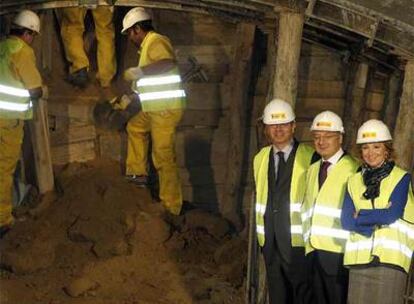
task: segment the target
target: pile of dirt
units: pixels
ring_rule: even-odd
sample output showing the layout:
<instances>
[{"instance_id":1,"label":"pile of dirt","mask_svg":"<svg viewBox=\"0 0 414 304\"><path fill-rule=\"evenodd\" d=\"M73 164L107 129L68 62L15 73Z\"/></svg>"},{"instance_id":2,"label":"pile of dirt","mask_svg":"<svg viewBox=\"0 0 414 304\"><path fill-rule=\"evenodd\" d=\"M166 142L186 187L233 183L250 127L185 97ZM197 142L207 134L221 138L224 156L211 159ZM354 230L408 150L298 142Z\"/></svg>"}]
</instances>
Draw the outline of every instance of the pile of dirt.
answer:
<instances>
[{"instance_id":1,"label":"pile of dirt","mask_svg":"<svg viewBox=\"0 0 414 304\"><path fill-rule=\"evenodd\" d=\"M214 303L230 303L235 304L243 302L243 285L247 246L245 240L230 235L228 223L224 219L201 210L193 209L178 217L166 216L161 205L153 202L148 190L138 188L125 182L122 177L117 163L103 160L85 164L71 164L58 175L63 194L56 199L44 198L51 204L41 212L34 210L26 221L17 223L13 228L0 242L1 266L0 291L0 303L5 304L25 303L60 304L64 303L85 304Z\"/></svg>"}]
</instances>

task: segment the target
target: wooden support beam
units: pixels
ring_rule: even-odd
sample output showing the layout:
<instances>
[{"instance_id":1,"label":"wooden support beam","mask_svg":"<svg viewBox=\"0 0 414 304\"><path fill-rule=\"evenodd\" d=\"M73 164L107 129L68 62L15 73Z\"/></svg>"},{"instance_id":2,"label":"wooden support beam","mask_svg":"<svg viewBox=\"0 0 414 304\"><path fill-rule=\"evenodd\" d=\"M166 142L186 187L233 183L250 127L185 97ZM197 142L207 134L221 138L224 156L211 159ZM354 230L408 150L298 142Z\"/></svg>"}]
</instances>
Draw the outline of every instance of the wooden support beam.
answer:
<instances>
[{"instance_id":1,"label":"wooden support beam","mask_svg":"<svg viewBox=\"0 0 414 304\"><path fill-rule=\"evenodd\" d=\"M401 71L397 70L391 74L389 78L388 83L386 90L384 111L383 115L385 124L389 127L392 132L395 128L395 124L398 112L399 98L401 92L402 80L402 75Z\"/></svg>"},{"instance_id":2,"label":"wooden support beam","mask_svg":"<svg viewBox=\"0 0 414 304\"><path fill-rule=\"evenodd\" d=\"M245 130L247 126L247 116L246 109L248 101L248 96L251 77L251 59L253 50L255 31L255 24L239 23L236 34L239 38L235 48L234 59L232 65L232 79L230 107L230 130L227 169L227 176L223 200L222 215L232 222L236 228L240 230L242 228L240 215L241 211L240 205L241 199L241 173L243 169L243 162L245 154Z\"/></svg>"},{"instance_id":3,"label":"wooden support beam","mask_svg":"<svg viewBox=\"0 0 414 304\"><path fill-rule=\"evenodd\" d=\"M294 106L296 102L299 63L303 29L304 19L304 14L291 12L285 11L287 12L281 12L279 20L278 49L277 48L276 68L273 86L273 94L274 98L280 98L290 103Z\"/></svg>"},{"instance_id":4,"label":"wooden support beam","mask_svg":"<svg viewBox=\"0 0 414 304\"><path fill-rule=\"evenodd\" d=\"M46 100L40 99L34 109L34 119L29 122L32 143L35 162L36 177L40 195L44 194L54 189L54 180L52 162L49 138L49 130L48 126Z\"/></svg>"},{"instance_id":5,"label":"wooden support beam","mask_svg":"<svg viewBox=\"0 0 414 304\"><path fill-rule=\"evenodd\" d=\"M412 171L412 162L414 151L414 75L414 60L406 62L403 87L396 124L394 132L394 146L397 157L397 164L408 171Z\"/></svg>"},{"instance_id":6,"label":"wooden support beam","mask_svg":"<svg viewBox=\"0 0 414 304\"><path fill-rule=\"evenodd\" d=\"M394 48L396 52L403 56L414 57L414 26L397 27L392 24L383 22L378 22L378 17L374 17L368 14L364 11L339 6L331 1L322 0L317 2L310 16L306 16L320 21L357 33L369 39L372 37L375 29L375 40L379 41Z\"/></svg>"},{"instance_id":7,"label":"wooden support beam","mask_svg":"<svg viewBox=\"0 0 414 304\"><path fill-rule=\"evenodd\" d=\"M351 66L350 76L349 78L346 99L346 103L343 114L343 119L345 131L344 147L351 152L355 149L356 145L355 143L357 130L362 123L364 103L366 92L367 83L369 71L369 66L365 63L360 63L354 62Z\"/></svg>"}]
</instances>

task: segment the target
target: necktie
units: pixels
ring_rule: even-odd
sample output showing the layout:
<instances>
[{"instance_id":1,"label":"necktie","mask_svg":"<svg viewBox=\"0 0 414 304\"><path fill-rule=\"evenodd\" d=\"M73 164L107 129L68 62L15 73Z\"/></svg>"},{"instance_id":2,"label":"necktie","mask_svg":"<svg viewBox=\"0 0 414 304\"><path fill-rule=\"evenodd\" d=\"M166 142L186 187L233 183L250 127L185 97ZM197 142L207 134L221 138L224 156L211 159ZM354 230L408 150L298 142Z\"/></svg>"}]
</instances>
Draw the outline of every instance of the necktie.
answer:
<instances>
[{"instance_id":1,"label":"necktie","mask_svg":"<svg viewBox=\"0 0 414 304\"><path fill-rule=\"evenodd\" d=\"M332 164L328 161L323 161L319 172L319 188L321 188L327 177L327 171L328 167Z\"/></svg>"},{"instance_id":2,"label":"necktie","mask_svg":"<svg viewBox=\"0 0 414 304\"><path fill-rule=\"evenodd\" d=\"M286 163L284 157L284 152L280 151L278 152L277 153L279 159L278 162L277 176L276 183L280 180L284 170Z\"/></svg>"}]
</instances>

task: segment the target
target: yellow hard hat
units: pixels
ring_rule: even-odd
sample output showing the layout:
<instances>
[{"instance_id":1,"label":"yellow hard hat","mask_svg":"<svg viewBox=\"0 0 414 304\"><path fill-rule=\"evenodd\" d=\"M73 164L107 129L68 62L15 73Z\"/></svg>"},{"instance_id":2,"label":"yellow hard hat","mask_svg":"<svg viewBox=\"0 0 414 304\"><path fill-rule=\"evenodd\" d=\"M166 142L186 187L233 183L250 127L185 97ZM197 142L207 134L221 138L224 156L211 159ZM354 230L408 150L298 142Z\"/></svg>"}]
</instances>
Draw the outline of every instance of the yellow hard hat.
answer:
<instances>
[{"instance_id":1,"label":"yellow hard hat","mask_svg":"<svg viewBox=\"0 0 414 304\"><path fill-rule=\"evenodd\" d=\"M288 102L280 99L272 99L266 106L263 113L262 120L263 118L263 123L267 125L282 124L294 121L295 119L295 115L291 106Z\"/></svg>"},{"instance_id":2,"label":"yellow hard hat","mask_svg":"<svg viewBox=\"0 0 414 304\"><path fill-rule=\"evenodd\" d=\"M312 131L324 131L339 132L344 133L344 129L342 120L338 115L331 111L324 111L320 113L319 113L314 119L310 129Z\"/></svg>"},{"instance_id":3,"label":"yellow hard hat","mask_svg":"<svg viewBox=\"0 0 414 304\"><path fill-rule=\"evenodd\" d=\"M358 130L356 143L359 144L379 142L391 141L392 137L388 128L382 121L375 119L371 119L362 124Z\"/></svg>"},{"instance_id":4,"label":"yellow hard hat","mask_svg":"<svg viewBox=\"0 0 414 304\"><path fill-rule=\"evenodd\" d=\"M150 15L144 8L140 7L136 7L128 11L128 12L123 19L123 28L121 32L122 34L126 34L126 31L138 22L140 22L146 20L150 20L152 19Z\"/></svg>"}]
</instances>

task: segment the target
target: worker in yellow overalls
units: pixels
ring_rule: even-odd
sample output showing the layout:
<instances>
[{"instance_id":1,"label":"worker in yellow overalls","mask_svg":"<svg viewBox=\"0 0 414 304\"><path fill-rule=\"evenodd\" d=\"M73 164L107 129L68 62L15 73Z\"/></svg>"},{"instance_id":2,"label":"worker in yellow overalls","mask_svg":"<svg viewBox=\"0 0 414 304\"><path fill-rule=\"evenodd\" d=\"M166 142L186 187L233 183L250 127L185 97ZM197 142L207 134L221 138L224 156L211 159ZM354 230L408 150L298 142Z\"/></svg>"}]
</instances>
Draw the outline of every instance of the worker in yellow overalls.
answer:
<instances>
[{"instance_id":1,"label":"worker in yellow overalls","mask_svg":"<svg viewBox=\"0 0 414 304\"><path fill-rule=\"evenodd\" d=\"M85 29L84 20L89 7L71 7L62 9L61 32L63 43L65 49L66 57L69 63L69 74L67 80L75 86L82 88L86 86L89 81L88 72L90 66L88 57L84 49L84 41L83 36ZM102 5L91 9L92 16L94 21L96 38L98 42L97 49L97 57L98 71L96 77L101 87L105 88L109 87L112 79L116 72L115 41L114 43L115 35L113 20L113 6Z\"/></svg>"},{"instance_id":2,"label":"worker in yellow overalls","mask_svg":"<svg viewBox=\"0 0 414 304\"><path fill-rule=\"evenodd\" d=\"M9 230L14 221L12 213L12 187L13 175L20 153L21 145L23 138L23 130L24 120L32 119L32 109L38 99L43 96L42 81L39 71L36 66L36 61L34 52L31 46L35 36L40 33L40 21L37 14L29 10L22 10L13 20L11 30L8 38L0 42L0 237Z\"/></svg>"},{"instance_id":3,"label":"worker in yellow overalls","mask_svg":"<svg viewBox=\"0 0 414 304\"><path fill-rule=\"evenodd\" d=\"M152 26L151 17L145 9L138 7L130 10L124 17L122 33L128 35L129 40L139 48L139 57L138 66L126 70L123 77L127 80L132 81L134 90L138 95L141 104L142 110L129 121L127 126L128 140L128 150L126 162L126 172L128 180L140 186L148 186L147 154L150 134L152 142L152 159L159 176L160 192L159 196L165 208L172 214L176 215L180 214L182 203L182 192L175 154L175 130L183 114L183 110L186 104L186 100L172 46L168 38L155 32Z\"/></svg>"}]
</instances>

